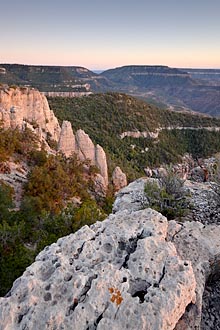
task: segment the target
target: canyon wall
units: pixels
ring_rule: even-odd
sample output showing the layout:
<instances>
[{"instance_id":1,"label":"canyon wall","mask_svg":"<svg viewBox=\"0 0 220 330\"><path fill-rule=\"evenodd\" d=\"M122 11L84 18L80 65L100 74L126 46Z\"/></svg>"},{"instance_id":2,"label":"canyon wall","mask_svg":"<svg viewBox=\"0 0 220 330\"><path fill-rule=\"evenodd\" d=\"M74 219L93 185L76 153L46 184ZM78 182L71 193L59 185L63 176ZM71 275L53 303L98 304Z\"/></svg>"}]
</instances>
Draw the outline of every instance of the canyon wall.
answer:
<instances>
[{"instance_id":1,"label":"canyon wall","mask_svg":"<svg viewBox=\"0 0 220 330\"><path fill-rule=\"evenodd\" d=\"M40 140L46 142L49 134L50 139L55 140L58 144L58 150L64 153L65 157L70 157L72 153L78 154L77 155L81 161L88 160L98 168L102 177L101 181L104 186L104 190L106 190L108 185L108 170L106 156L102 147L94 144L88 135L81 129L74 134L70 122L64 121L61 128L57 119L52 110L50 110L46 97L38 91L32 88L21 87L23 88L4 86L0 88L0 119L5 129L10 128L14 129L16 128L22 129L26 126L35 132ZM47 144L47 148L49 151L49 147Z\"/></svg>"},{"instance_id":2,"label":"canyon wall","mask_svg":"<svg viewBox=\"0 0 220 330\"><path fill-rule=\"evenodd\" d=\"M34 89L21 87L23 88L0 88L0 120L2 120L4 128L17 128L22 129L23 125L26 123L32 124L33 127L39 127L45 133L49 133L54 140L58 141L60 133L60 126L56 117L49 107L46 97L38 91Z\"/></svg>"}]
</instances>

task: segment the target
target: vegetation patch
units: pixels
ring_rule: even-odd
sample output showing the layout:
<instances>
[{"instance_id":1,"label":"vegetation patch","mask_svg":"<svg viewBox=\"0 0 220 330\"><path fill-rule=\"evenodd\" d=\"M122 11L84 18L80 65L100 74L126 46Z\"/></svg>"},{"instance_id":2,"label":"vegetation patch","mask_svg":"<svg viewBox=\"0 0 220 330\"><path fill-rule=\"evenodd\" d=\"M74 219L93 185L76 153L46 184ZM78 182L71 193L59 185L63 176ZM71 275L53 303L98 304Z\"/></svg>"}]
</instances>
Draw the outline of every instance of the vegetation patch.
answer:
<instances>
[{"instance_id":1,"label":"vegetation patch","mask_svg":"<svg viewBox=\"0 0 220 330\"><path fill-rule=\"evenodd\" d=\"M105 94L95 94L84 97L77 98L48 98L50 106L60 121L67 120L71 122L74 131L81 128L90 136L92 140L101 145L107 153L109 172L111 173L116 166L120 166L123 171L128 175L128 179L131 181L144 174L144 167L154 167L164 163L166 164L178 162L184 153L190 153L195 157L207 157L220 150L220 133L216 131L209 131L201 128L204 127L220 127L220 120L215 118L196 115L189 113L179 113L158 108L145 102L124 94L114 93L107 93ZM168 130L165 129L160 132L158 139L146 138L138 138L126 137L121 140L120 135L124 132L156 132L158 128L171 126L197 128L197 130L190 129L180 130L176 129Z\"/></svg>"},{"instance_id":2,"label":"vegetation patch","mask_svg":"<svg viewBox=\"0 0 220 330\"><path fill-rule=\"evenodd\" d=\"M166 216L168 220L175 219L181 219L187 212L189 208L187 192L183 188L184 181L180 179L177 175L174 174L170 168L166 168L166 175L161 176L158 180L152 179L148 181L145 185L145 192L148 202L148 206L156 210Z\"/></svg>"}]
</instances>

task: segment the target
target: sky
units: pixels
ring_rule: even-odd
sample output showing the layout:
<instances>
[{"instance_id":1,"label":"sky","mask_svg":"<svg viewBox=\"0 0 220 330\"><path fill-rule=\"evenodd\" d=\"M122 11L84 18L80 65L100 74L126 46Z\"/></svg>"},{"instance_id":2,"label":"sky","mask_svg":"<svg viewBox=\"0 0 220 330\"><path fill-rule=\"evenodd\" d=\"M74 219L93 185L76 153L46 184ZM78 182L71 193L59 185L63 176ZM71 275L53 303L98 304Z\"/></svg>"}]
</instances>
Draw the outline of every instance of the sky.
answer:
<instances>
[{"instance_id":1,"label":"sky","mask_svg":"<svg viewBox=\"0 0 220 330\"><path fill-rule=\"evenodd\" d=\"M220 68L220 0L92 0L19 0L0 0L0 63L11 63L57 65L75 65L83 66L89 69L105 69L127 65L167 65L173 67Z\"/></svg>"}]
</instances>

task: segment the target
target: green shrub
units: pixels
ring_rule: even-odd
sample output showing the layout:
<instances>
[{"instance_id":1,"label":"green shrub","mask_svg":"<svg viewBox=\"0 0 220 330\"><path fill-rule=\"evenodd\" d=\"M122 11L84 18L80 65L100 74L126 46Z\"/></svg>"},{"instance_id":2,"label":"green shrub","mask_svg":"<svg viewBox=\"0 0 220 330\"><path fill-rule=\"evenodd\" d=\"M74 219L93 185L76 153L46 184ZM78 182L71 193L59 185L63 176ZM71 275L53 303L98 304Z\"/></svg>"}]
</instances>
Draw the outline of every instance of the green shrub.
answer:
<instances>
[{"instance_id":1,"label":"green shrub","mask_svg":"<svg viewBox=\"0 0 220 330\"><path fill-rule=\"evenodd\" d=\"M9 209L13 207L14 206L13 204L12 197L14 192L13 188L9 186L2 182L0 182L0 223L4 220L8 219L10 217L10 213Z\"/></svg>"},{"instance_id":2,"label":"green shrub","mask_svg":"<svg viewBox=\"0 0 220 330\"><path fill-rule=\"evenodd\" d=\"M150 180L145 184L145 193L148 199L149 207L153 208L161 213L169 219L181 218L186 214L188 206L187 198L187 194L183 187L184 181L177 177L170 169L167 171L167 175L162 176L158 181L154 181Z\"/></svg>"}]
</instances>

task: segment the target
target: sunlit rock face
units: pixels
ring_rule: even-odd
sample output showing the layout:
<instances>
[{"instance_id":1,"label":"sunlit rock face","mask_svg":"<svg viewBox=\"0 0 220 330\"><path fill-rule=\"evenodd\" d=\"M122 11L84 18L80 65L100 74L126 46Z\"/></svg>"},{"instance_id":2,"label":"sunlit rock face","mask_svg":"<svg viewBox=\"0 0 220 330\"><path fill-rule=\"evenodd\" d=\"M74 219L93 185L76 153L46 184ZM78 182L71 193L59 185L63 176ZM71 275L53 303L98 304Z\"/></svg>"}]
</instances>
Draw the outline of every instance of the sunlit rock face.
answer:
<instances>
[{"instance_id":1,"label":"sunlit rock face","mask_svg":"<svg viewBox=\"0 0 220 330\"><path fill-rule=\"evenodd\" d=\"M63 152L66 156L66 157L70 157L76 150L75 140L75 136L74 136L71 124L69 121L63 121L60 135L58 145L58 149Z\"/></svg>"},{"instance_id":2,"label":"sunlit rock face","mask_svg":"<svg viewBox=\"0 0 220 330\"><path fill-rule=\"evenodd\" d=\"M60 133L60 127L57 119L53 112L50 109L46 97L38 91L34 89L28 88L0 88L0 121L1 119L5 128L16 128L22 129L23 124L26 122L31 124L35 127L40 127L45 133L49 133L54 140L58 141Z\"/></svg>"}]
</instances>

